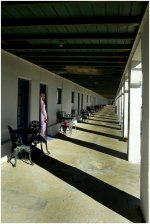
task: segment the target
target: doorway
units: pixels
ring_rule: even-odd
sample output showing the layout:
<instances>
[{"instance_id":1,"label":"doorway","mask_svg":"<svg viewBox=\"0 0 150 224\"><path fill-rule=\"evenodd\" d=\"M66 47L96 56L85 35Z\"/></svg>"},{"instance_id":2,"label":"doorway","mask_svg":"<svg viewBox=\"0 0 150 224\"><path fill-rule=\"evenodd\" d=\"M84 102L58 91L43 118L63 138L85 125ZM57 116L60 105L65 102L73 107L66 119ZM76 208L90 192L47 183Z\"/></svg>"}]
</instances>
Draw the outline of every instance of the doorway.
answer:
<instances>
[{"instance_id":1,"label":"doorway","mask_svg":"<svg viewBox=\"0 0 150 224\"><path fill-rule=\"evenodd\" d=\"M81 108L83 111L83 93L81 96Z\"/></svg>"},{"instance_id":2,"label":"doorway","mask_svg":"<svg viewBox=\"0 0 150 224\"><path fill-rule=\"evenodd\" d=\"M78 116L80 113L80 93L78 93Z\"/></svg>"},{"instance_id":3,"label":"doorway","mask_svg":"<svg viewBox=\"0 0 150 224\"><path fill-rule=\"evenodd\" d=\"M41 93L44 94L45 94L45 100L44 101L46 113L47 113L47 85L46 84L42 84L41 82L40 86L39 101L39 121L41 125ZM46 133L47 135L47 131L46 129Z\"/></svg>"},{"instance_id":4,"label":"doorway","mask_svg":"<svg viewBox=\"0 0 150 224\"><path fill-rule=\"evenodd\" d=\"M20 79L19 77L18 82L18 100L17 117L17 128L24 129L28 128L29 111L29 82L28 80ZM23 142L27 142L27 135L23 135L22 138Z\"/></svg>"},{"instance_id":5,"label":"doorway","mask_svg":"<svg viewBox=\"0 0 150 224\"><path fill-rule=\"evenodd\" d=\"M41 116L41 111L40 102L41 98L40 97L41 93L44 93L45 95L45 103L46 113L47 111L47 85L45 84L40 84L40 88L39 101L39 122L41 118L40 114Z\"/></svg>"}]
</instances>

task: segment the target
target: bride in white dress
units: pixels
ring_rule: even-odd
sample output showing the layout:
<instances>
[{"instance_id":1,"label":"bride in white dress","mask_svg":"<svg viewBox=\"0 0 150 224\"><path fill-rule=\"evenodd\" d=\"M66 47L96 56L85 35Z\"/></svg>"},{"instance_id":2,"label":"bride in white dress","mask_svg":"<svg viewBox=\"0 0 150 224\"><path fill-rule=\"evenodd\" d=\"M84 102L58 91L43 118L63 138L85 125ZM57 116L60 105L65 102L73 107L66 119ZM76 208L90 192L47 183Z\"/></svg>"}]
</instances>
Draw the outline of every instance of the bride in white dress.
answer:
<instances>
[{"instance_id":1,"label":"bride in white dress","mask_svg":"<svg viewBox=\"0 0 150 224\"><path fill-rule=\"evenodd\" d=\"M45 102L45 94L43 93L41 93L41 136L43 136L46 140L46 127L48 122L47 111L46 113Z\"/></svg>"}]
</instances>

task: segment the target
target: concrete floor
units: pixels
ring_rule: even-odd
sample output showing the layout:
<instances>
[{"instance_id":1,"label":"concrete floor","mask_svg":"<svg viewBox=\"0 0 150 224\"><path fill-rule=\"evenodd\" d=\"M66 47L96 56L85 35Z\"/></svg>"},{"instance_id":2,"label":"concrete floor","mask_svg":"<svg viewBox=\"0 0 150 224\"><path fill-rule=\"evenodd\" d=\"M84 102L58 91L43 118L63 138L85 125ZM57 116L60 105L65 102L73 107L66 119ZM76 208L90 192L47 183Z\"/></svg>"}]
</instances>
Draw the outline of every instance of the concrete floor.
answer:
<instances>
[{"instance_id":1,"label":"concrete floor","mask_svg":"<svg viewBox=\"0 0 150 224\"><path fill-rule=\"evenodd\" d=\"M44 154L37 148L32 148L32 160L36 163L32 167L26 161L18 160L16 168L13 168L10 163L4 163L1 167L1 189L2 193L1 200L1 222L6 223L82 223L118 223L143 222L139 206L140 172L140 166L137 164L132 164L127 161L127 143L123 142L121 138L121 133L114 110L113 106L107 106L102 110L94 115L96 116L90 118L88 124L78 123L77 130L73 130L71 137L59 134L48 142L48 147L51 155Z\"/></svg>"}]
</instances>

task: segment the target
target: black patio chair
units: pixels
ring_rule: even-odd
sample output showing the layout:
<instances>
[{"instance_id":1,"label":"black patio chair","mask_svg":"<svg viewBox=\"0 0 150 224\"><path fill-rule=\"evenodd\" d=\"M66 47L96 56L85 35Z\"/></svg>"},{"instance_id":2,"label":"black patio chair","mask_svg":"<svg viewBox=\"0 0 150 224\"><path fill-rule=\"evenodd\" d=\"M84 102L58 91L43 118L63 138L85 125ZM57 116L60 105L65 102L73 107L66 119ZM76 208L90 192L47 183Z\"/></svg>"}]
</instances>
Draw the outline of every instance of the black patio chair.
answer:
<instances>
[{"instance_id":1,"label":"black patio chair","mask_svg":"<svg viewBox=\"0 0 150 224\"><path fill-rule=\"evenodd\" d=\"M8 128L10 135L12 144L11 153L8 159L8 161L9 163L14 156L15 160L15 164L13 165L15 168L17 161L18 155L21 154L25 153L25 156L27 152L28 153L30 162L32 166L34 164L31 159L31 150L30 146L24 145L22 142L21 136L20 138L15 131L16 130L13 130L9 125Z\"/></svg>"},{"instance_id":2,"label":"black patio chair","mask_svg":"<svg viewBox=\"0 0 150 224\"><path fill-rule=\"evenodd\" d=\"M82 122L86 123L84 122L88 122L89 116L88 111L82 109L81 112L81 114Z\"/></svg>"},{"instance_id":3,"label":"black patio chair","mask_svg":"<svg viewBox=\"0 0 150 224\"><path fill-rule=\"evenodd\" d=\"M33 143L36 147L39 142L41 145L41 150L43 151L42 143L45 143L47 152L48 152L49 155L50 153L48 150L47 145L47 141L42 135L41 137L40 130L40 122L36 120L34 120L29 123L29 128L32 132L32 135L30 139L30 144L31 144Z\"/></svg>"}]
</instances>

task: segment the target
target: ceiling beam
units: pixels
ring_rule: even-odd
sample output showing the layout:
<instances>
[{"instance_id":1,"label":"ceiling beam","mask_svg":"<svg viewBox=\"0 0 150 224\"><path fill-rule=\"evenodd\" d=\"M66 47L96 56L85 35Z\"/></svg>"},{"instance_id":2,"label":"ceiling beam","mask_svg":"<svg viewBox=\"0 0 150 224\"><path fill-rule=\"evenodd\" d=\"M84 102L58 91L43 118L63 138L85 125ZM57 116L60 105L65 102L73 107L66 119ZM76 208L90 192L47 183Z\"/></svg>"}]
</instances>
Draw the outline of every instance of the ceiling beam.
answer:
<instances>
[{"instance_id":1,"label":"ceiling beam","mask_svg":"<svg viewBox=\"0 0 150 224\"><path fill-rule=\"evenodd\" d=\"M103 40L101 39L110 40L134 40L136 34L124 33L69 33L58 33L60 34L54 33L51 33L47 34L9 34L3 34L1 39L5 41L14 41L33 40L58 40L60 41L72 39L73 40L79 39L90 40L94 40L92 39L99 40ZM58 44L60 44L59 42Z\"/></svg>"},{"instance_id":2,"label":"ceiling beam","mask_svg":"<svg viewBox=\"0 0 150 224\"><path fill-rule=\"evenodd\" d=\"M23 19L4 19L2 18L1 22L1 26L4 27L10 28L25 27L38 27L43 26L41 27L60 26L65 26L84 25L95 25L102 26L107 25L134 26L139 26L140 22L140 18L135 16L130 16L126 17L120 16L119 19L117 15L117 17L112 17L106 16L104 17L81 17L73 18L69 17L65 18L56 18L50 17L45 19L41 18L37 18Z\"/></svg>"},{"instance_id":3,"label":"ceiling beam","mask_svg":"<svg viewBox=\"0 0 150 224\"><path fill-rule=\"evenodd\" d=\"M99 58L103 57L112 58L124 57L125 58L129 56L129 53L127 52L110 52L112 53L108 52L87 52L89 51L85 52L57 52L53 51L49 52L44 52L38 51L34 52L30 51L31 52L18 52L18 55L23 56L27 56L29 58L36 57L34 58L43 57L65 57L63 56L68 57L95 57Z\"/></svg>"},{"instance_id":4,"label":"ceiling beam","mask_svg":"<svg viewBox=\"0 0 150 224\"><path fill-rule=\"evenodd\" d=\"M89 75L87 71L87 74L71 74L73 73L69 74L61 74L61 76L72 79L85 79L85 81L88 77L90 78L94 81L101 81L99 80L104 81L108 80L106 79L112 79L115 83L115 80L117 80L121 78L120 76L116 76L114 80L114 76L110 75L112 74L104 75L103 74L91 75L89 72Z\"/></svg>"},{"instance_id":5,"label":"ceiling beam","mask_svg":"<svg viewBox=\"0 0 150 224\"><path fill-rule=\"evenodd\" d=\"M97 66L91 66L92 69L100 70L99 69L102 71L113 72L123 72L124 71L124 67L122 68L123 67L118 68L120 67L116 67L110 68L112 67L108 67L102 66L104 67L100 66L101 67ZM61 66L57 67L59 66L54 67L56 66L43 65L43 67L48 67L46 68L52 69L56 71L62 71L67 72L67 67L65 66ZM89 65L88 68L90 68ZM75 67L77 67L76 65ZM73 66L72 67L73 69Z\"/></svg>"},{"instance_id":6,"label":"ceiling beam","mask_svg":"<svg viewBox=\"0 0 150 224\"><path fill-rule=\"evenodd\" d=\"M123 72L124 71L112 72L108 73L107 71L107 73L104 71L101 72L100 70L99 75L97 70L97 73L94 74L93 72L93 74L89 72L88 74L88 72L85 74L84 75L85 79L89 77L86 76L90 75L96 77L94 76L98 76L101 75L99 76L105 75L103 76L108 75L109 75L113 77L115 79L118 77L121 79ZM69 78L72 73L66 72L62 72L53 70L49 68L48 69L46 68L48 70L55 73L56 74L57 74L62 76L67 75L65 76ZM78 74L80 73L75 73L74 71L75 75L80 75L83 73Z\"/></svg>"},{"instance_id":7,"label":"ceiling beam","mask_svg":"<svg viewBox=\"0 0 150 224\"><path fill-rule=\"evenodd\" d=\"M92 67L92 69L94 69L98 71L100 70L101 71L109 74L110 73L119 73L124 71L124 69L118 68L110 68L112 67L105 69L106 68L99 69L101 68ZM55 67L51 67L47 66L47 68L51 69L56 72L61 72L68 73L67 69L64 67L65 68L58 67L60 68Z\"/></svg>"},{"instance_id":8,"label":"ceiling beam","mask_svg":"<svg viewBox=\"0 0 150 224\"><path fill-rule=\"evenodd\" d=\"M94 65L96 64L101 65L106 64L106 66L109 62L110 65L118 65L123 64L121 65L126 65L126 61L106 61L108 60L104 61L100 61L102 60L97 61L93 60L92 61L88 60L90 61L85 60L81 61L82 60L70 61L65 60L59 61L46 60L42 59L44 60L32 60L32 62L36 63L40 63L55 64L59 64L57 65L61 64L64 65L69 64L67 65L72 65L76 64L80 66L83 64L85 65L90 63L90 64Z\"/></svg>"},{"instance_id":9,"label":"ceiling beam","mask_svg":"<svg viewBox=\"0 0 150 224\"><path fill-rule=\"evenodd\" d=\"M47 50L45 51L52 50L67 50L91 50L111 50L111 51L114 50L128 51L132 49L132 44L64 44L62 48L59 45L55 44L40 44L32 45L26 43L26 42L21 44L17 43L10 45L2 45L3 50L4 49L11 50L19 50L23 51L32 50Z\"/></svg>"},{"instance_id":10,"label":"ceiling beam","mask_svg":"<svg viewBox=\"0 0 150 224\"><path fill-rule=\"evenodd\" d=\"M105 68L110 67L123 68L125 67L125 63L120 64L116 63L103 63L97 62L99 63L87 62L89 63L85 62L80 62L82 63L77 62L73 63L74 62L64 62L66 63L62 62L57 63L55 62L41 62L33 61L35 62L31 61L34 63L40 65L38 66L42 66L46 65L47 67L51 67L51 69L54 65L56 68L56 66L60 67L61 66L78 66L83 67L81 66L87 67L91 66Z\"/></svg>"},{"instance_id":11,"label":"ceiling beam","mask_svg":"<svg viewBox=\"0 0 150 224\"><path fill-rule=\"evenodd\" d=\"M65 57L65 54L64 57L49 57L51 58L45 57L37 57L39 58L33 57L33 58L26 56L25 58L29 60L29 59L33 61L35 60L39 62L59 62L57 63L62 62L70 62L75 63L73 62L83 63L81 62L86 63L90 62L97 63L125 63L127 62L127 58L122 58L124 57L120 58L121 57L117 58L99 58L95 57L97 58L86 57L86 60L83 56L83 58L77 58Z\"/></svg>"}]
</instances>

